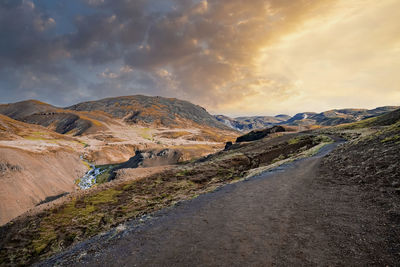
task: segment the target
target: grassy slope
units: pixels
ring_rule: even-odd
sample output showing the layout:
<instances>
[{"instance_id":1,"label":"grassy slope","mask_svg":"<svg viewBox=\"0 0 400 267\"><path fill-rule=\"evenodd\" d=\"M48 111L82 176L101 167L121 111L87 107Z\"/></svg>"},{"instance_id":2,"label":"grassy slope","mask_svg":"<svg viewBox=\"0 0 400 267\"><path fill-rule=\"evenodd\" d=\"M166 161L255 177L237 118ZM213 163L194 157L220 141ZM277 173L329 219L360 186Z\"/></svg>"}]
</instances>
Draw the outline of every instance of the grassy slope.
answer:
<instances>
[{"instance_id":1,"label":"grassy slope","mask_svg":"<svg viewBox=\"0 0 400 267\"><path fill-rule=\"evenodd\" d=\"M400 221L400 129L400 113L398 109L397 111L375 118L363 121L350 125L352 130L363 131L363 134L340 147L323 160L321 165L322 175L327 183L337 184L344 187L348 186L360 189L363 201L373 209L376 208L383 212L379 219L385 227L385 233L380 233L381 237L385 242L394 257L400 256L400 231L399 227ZM370 127L374 128L366 131ZM344 128L348 129L348 125Z\"/></svg>"},{"instance_id":2,"label":"grassy slope","mask_svg":"<svg viewBox=\"0 0 400 267\"><path fill-rule=\"evenodd\" d=\"M367 119L358 122L347 124L342 125L337 127L339 129L344 129L342 130L349 129L360 129L369 127L380 126L389 126L394 124L398 122L400 118L400 109L385 114L380 116Z\"/></svg>"},{"instance_id":3,"label":"grassy slope","mask_svg":"<svg viewBox=\"0 0 400 267\"><path fill-rule=\"evenodd\" d=\"M192 198L202 193L212 190L221 185L246 177L250 170L273 163L280 160L292 157L325 141L324 139L313 135L287 135L274 138L268 138L251 143L242 145L235 150L220 152L195 163L191 163L154 175L149 176L139 180L127 182L107 189L74 199L60 206L42 212L37 215L18 219L0 228L0 233L3 238L0 242L0 264L23 264L32 263L65 249L75 243L88 238L130 219L173 205L179 201Z\"/></svg>"}]
</instances>

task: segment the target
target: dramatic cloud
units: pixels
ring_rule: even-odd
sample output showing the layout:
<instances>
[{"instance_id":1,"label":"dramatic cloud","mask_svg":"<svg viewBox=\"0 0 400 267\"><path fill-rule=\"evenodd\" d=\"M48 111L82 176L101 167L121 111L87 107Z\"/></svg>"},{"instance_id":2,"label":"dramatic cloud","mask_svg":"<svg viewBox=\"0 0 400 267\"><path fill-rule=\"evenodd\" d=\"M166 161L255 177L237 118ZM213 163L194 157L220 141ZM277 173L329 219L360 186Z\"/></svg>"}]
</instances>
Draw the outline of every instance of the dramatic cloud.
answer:
<instances>
[{"instance_id":1,"label":"dramatic cloud","mask_svg":"<svg viewBox=\"0 0 400 267\"><path fill-rule=\"evenodd\" d=\"M395 0L374 1L344 0L255 0L249 1L231 0L62 0L55 2L49 0L37 1L0 0L0 88L3 102L15 101L27 98L36 98L59 105L67 105L80 101L118 95L145 94L183 98L204 106L212 112L236 115L243 114L269 114L286 112L291 113L302 110L321 110L338 107L367 107L400 103L399 77L396 73L400 63L399 29L397 20L400 3Z\"/></svg>"}]
</instances>

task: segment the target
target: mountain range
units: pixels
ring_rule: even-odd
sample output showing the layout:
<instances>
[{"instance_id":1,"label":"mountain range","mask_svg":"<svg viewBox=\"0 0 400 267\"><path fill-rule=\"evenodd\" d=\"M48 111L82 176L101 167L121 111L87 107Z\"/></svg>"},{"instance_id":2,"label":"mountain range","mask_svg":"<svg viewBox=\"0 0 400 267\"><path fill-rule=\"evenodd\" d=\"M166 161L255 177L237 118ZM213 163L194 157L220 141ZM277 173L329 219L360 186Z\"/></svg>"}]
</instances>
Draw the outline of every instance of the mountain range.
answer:
<instances>
[{"instance_id":1,"label":"mountain range","mask_svg":"<svg viewBox=\"0 0 400 267\"><path fill-rule=\"evenodd\" d=\"M106 128L105 124L110 123L111 120L119 120L129 124L134 124L144 126L177 128L200 127L209 127L224 130L230 130L228 127L220 123L203 108L190 102L172 98L156 97L152 97L140 95L132 96L109 98L96 101L85 102L64 108L60 108L35 100L30 100L14 103L0 105L0 113L13 119L28 123L41 125L45 127L50 127L55 131L62 134L69 133L76 135L80 135L96 128Z\"/></svg>"},{"instance_id":2,"label":"mountain range","mask_svg":"<svg viewBox=\"0 0 400 267\"><path fill-rule=\"evenodd\" d=\"M292 117L287 115L267 116L255 116L231 118L223 115L215 115L215 118L226 125L234 129L241 131L247 131L261 129L278 125L301 126L332 126L346 123L350 123L377 116L393 111L400 107L395 106L386 106L373 109L334 109L319 113L311 112L306 112L298 113Z\"/></svg>"},{"instance_id":3,"label":"mountain range","mask_svg":"<svg viewBox=\"0 0 400 267\"><path fill-rule=\"evenodd\" d=\"M245 116L233 118L223 115L211 115L202 107L189 102L173 98L155 97L140 95L109 98L80 103L64 108L57 107L35 100L30 100L14 103L0 105L0 113L13 119L27 123L41 125L62 134L71 133L76 136L101 130L106 130L108 124L113 124L116 120L129 125L138 125L146 127L158 127L175 128L204 127L221 130L228 130L248 131L280 125L297 126L330 126L354 122L373 117L395 110L397 106L386 106L373 109L334 109L319 113L311 112L298 113L292 117L284 114L273 116Z\"/></svg>"}]
</instances>

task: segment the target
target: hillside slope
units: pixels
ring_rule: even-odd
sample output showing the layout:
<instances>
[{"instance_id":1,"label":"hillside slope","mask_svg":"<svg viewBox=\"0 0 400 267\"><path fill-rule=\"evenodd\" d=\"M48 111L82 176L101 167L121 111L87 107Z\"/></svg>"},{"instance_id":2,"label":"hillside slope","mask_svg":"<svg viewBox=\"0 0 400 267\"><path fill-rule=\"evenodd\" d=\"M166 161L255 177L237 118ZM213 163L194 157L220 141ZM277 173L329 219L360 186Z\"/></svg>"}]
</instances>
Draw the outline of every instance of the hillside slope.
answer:
<instances>
[{"instance_id":1,"label":"hillside slope","mask_svg":"<svg viewBox=\"0 0 400 267\"><path fill-rule=\"evenodd\" d=\"M79 114L75 112L64 110L36 100L28 100L20 102L0 105L0 113L16 120L24 122L43 126L62 134L70 133L76 136L81 135L89 129L101 125L98 121L89 118L83 114Z\"/></svg>"},{"instance_id":2,"label":"hillside slope","mask_svg":"<svg viewBox=\"0 0 400 267\"><path fill-rule=\"evenodd\" d=\"M5 223L33 207L50 196L55 196L67 192L71 192L75 190L74 180L84 174L87 168L82 162L79 157L83 147L77 140L71 137L56 133L41 126L29 124L14 120L4 115L0 115L0 224Z\"/></svg>"},{"instance_id":3,"label":"hillside slope","mask_svg":"<svg viewBox=\"0 0 400 267\"><path fill-rule=\"evenodd\" d=\"M212 125L214 119L204 110L187 102L181 105L186 105L181 113L190 113L187 109L195 109L193 117L203 125L197 123L189 119L185 120L175 116L169 128L155 123L142 121L134 124L131 119L127 121L99 110L89 111L81 111L62 109L34 100L30 100L10 104L0 105L0 185L2 189L0 193L0 224L5 223L31 208L47 198L67 192L71 192L78 189L75 182L83 176L87 170L87 163L81 160L80 157L95 165L123 163L135 155L135 151L146 149L157 149L172 148L183 154L181 160L189 160L207 155L221 149L226 141L236 138L236 132L224 126L220 128L211 127L207 120L211 118ZM153 120L161 114L167 114L170 110L161 110L159 114L154 114Z\"/></svg>"},{"instance_id":4,"label":"hillside slope","mask_svg":"<svg viewBox=\"0 0 400 267\"><path fill-rule=\"evenodd\" d=\"M0 113L16 120L22 120L26 117L31 115L34 114L42 112L53 112L57 111L57 108L49 104L35 100L25 100L27 101L15 102L17 103L4 104L0 104Z\"/></svg>"},{"instance_id":5,"label":"hillside slope","mask_svg":"<svg viewBox=\"0 0 400 267\"><path fill-rule=\"evenodd\" d=\"M139 95L127 96L102 99L102 100L86 102L74 105L66 108L67 109L79 111L101 111L110 115L115 118L123 119L126 122L135 124L150 125L169 127L179 127L184 128L188 126L192 126L196 124L202 126L226 130L231 129L219 122L203 108L190 102L172 98L154 97Z\"/></svg>"}]
</instances>

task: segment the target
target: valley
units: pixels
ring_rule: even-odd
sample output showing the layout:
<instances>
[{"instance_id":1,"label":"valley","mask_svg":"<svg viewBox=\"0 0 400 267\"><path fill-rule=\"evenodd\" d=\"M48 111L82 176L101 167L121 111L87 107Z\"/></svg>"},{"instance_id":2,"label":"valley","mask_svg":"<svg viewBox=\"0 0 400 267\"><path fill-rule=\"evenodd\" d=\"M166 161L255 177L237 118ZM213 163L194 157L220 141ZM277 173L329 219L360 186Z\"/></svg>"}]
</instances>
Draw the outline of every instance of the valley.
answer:
<instances>
[{"instance_id":1,"label":"valley","mask_svg":"<svg viewBox=\"0 0 400 267\"><path fill-rule=\"evenodd\" d=\"M0 105L0 148L1 152L0 165L5 166L18 166L18 170L14 170L4 167L1 174L3 188L0 192L2 203L0 207L0 224L3 224L34 207L48 197L70 193L80 189L89 187L89 179L83 183L82 178L91 169L91 165L119 164L127 161L135 155L135 151L141 150L163 148L178 149L182 153L179 161L185 161L204 156L222 149L226 141L233 140L237 136L236 132L222 125L204 110L188 102L181 101L185 108L179 114L187 119L181 118L164 119L165 124L161 123L161 118L157 121L150 119L142 123L135 123L126 119L127 114L131 114L133 107L112 110L78 111L58 108L45 103L33 100L29 100L11 104ZM160 101L177 101L166 99L147 97L143 105L138 108L151 115L152 107ZM126 101L143 101L141 96L122 98ZM120 115L122 111L127 112L114 118L115 113ZM195 116L192 121L189 116ZM175 116L167 112L168 116Z\"/></svg>"},{"instance_id":2,"label":"valley","mask_svg":"<svg viewBox=\"0 0 400 267\"><path fill-rule=\"evenodd\" d=\"M327 202L324 194L338 194L342 184L349 184L349 195L362 193L368 201L380 200L373 209L381 210L373 216L384 217L389 228L376 228L374 219L366 222L369 228L379 231L393 231L391 238L381 242L382 256L376 263L393 263L398 261L385 251L395 249L393 241L400 237L395 228L390 228L397 219L391 215L397 212L397 195L399 134L400 112L396 110L362 120L332 126L314 125L307 127L284 123L267 128L241 133L221 123L211 115L204 115L202 108L195 117L191 109L180 111L180 117L188 117L179 125L182 120L167 121L167 126L151 118L135 123L124 113L103 107L104 100L99 108L95 103L74 106L75 114L91 120L91 126L82 132L58 133L56 125L65 123L64 119L55 121L47 126L15 116L17 120L1 115L1 184L4 190L0 191L2 220L1 234L4 238L0 243L0 262L6 265L37 263L47 259L43 264L71 265L71 261L83 265L105 260L91 254L98 249L108 259L109 248L98 246L98 236L140 235L134 229L159 212L168 220L182 205L192 213L191 205L213 196L217 197L215 206L222 201L218 193L235 188L247 190L245 195L232 193L231 197L254 208L243 213L244 218L253 218L252 209L264 209L251 203L284 203L275 207L277 214L293 214L287 218L297 222L284 225L290 228L301 222L312 228L321 226L309 220L302 222L302 215L291 209L295 202L307 214L310 190L304 185L318 183L319 194L313 196L322 209L339 199L333 198ZM341 261L324 250L324 241L317 238L310 246L314 249L321 246L323 257L319 260L353 265L353 258ZM202 210L204 220L233 211L239 206L233 203L223 208ZM289 237L285 235L265 242L261 246L280 247L276 240ZM348 247L358 251L357 244L339 237L338 243L347 242ZM336 226L349 223L345 217L339 217L333 222ZM288 192L280 196L273 194L274 187L279 191L290 187ZM341 199L337 212L347 207L348 200ZM293 258L276 256L279 262L295 262ZM166 242L188 242L178 235ZM124 264L143 260L124 256ZM123 241L112 239L108 241L118 248ZM358 212L363 219L367 211L360 206ZM320 216L321 210L312 210L309 216ZM265 199L263 190L269 191L272 199ZM265 200L250 203L249 196ZM331 234L315 230L312 234L322 235ZM81 258L82 248L81 241L84 245L86 256ZM368 251L361 247L360 255L367 255ZM374 157L367 156L365 149L373 152ZM268 224L267 230L276 228L276 224ZM316 263L308 255L304 260ZM258 189L245 187L253 183ZM299 198L290 199L288 193ZM163 227L169 224L159 220ZM153 253L145 246L146 253ZM62 251L66 253L50 257ZM114 259L111 266L120 260ZM136 97L122 97L126 100ZM179 255L185 252L175 250ZM338 249L338 253L348 253ZM160 259L168 256L160 254ZM75 246L81 247L78 253ZM185 263L193 262L188 258Z\"/></svg>"}]
</instances>

